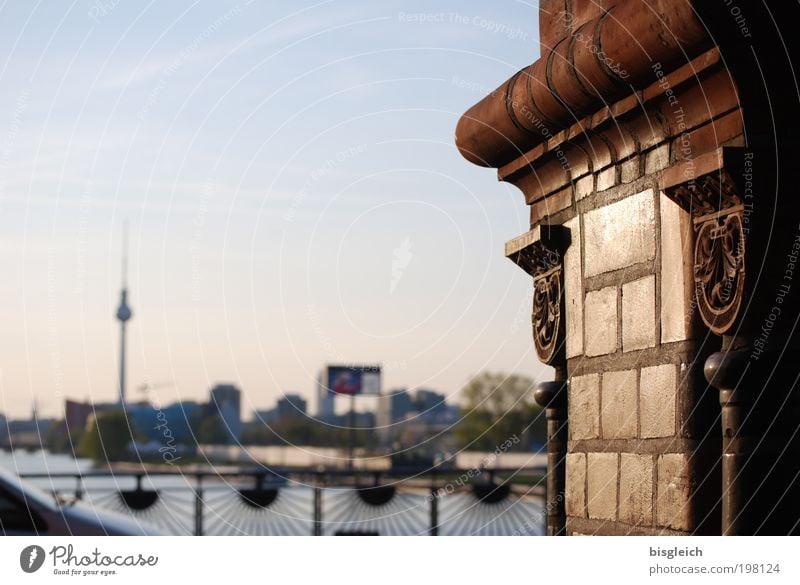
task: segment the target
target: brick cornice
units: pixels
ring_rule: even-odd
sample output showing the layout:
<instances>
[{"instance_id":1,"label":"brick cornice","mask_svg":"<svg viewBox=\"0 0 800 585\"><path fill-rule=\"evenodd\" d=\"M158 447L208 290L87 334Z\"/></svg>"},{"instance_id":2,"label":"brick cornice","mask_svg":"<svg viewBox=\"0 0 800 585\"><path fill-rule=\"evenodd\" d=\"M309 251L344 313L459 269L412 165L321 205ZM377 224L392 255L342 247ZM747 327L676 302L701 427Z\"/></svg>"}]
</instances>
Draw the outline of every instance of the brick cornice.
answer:
<instances>
[{"instance_id":1,"label":"brick cornice","mask_svg":"<svg viewBox=\"0 0 800 585\"><path fill-rule=\"evenodd\" d=\"M463 115L456 128L456 143L463 156L473 163L483 166L499 167L509 163L537 145L547 141L559 141L556 135L585 117L652 83L652 65L659 62L664 71L670 71L711 47L711 43L689 0L622 0L599 16L588 21L548 48L543 47L543 56L533 64L519 72Z\"/></svg>"}]
</instances>

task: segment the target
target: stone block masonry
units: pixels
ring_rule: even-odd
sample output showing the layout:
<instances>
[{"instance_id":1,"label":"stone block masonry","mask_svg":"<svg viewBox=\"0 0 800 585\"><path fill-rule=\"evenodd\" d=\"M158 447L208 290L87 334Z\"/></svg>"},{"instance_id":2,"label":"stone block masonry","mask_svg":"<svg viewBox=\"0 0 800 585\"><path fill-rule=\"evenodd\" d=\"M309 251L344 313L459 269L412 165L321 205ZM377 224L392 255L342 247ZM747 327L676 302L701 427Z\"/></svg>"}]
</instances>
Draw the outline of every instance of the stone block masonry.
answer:
<instances>
[{"instance_id":1,"label":"stone block masonry","mask_svg":"<svg viewBox=\"0 0 800 585\"><path fill-rule=\"evenodd\" d=\"M652 455L642 455L627 453L621 453L620 458L620 490L619 520L628 524L651 526L653 517L654 459Z\"/></svg>"},{"instance_id":2,"label":"stone block masonry","mask_svg":"<svg viewBox=\"0 0 800 585\"><path fill-rule=\"evenodd\" d=\"M637 414L638 408L637 385L637 370L627 370L625 371L605 372L602 376L601 405L601 434L603 439L622 439L637 438Z\"/></svg>"},{"instance_id":3,"label":"stone block masonry","mask_svg":"<svg viewBox=\"0 0 800 585\"><path fill-rule=\"evenodd\" d=\"M568 396L568 415L571 422L569 428L570 438L574 440L599 438L600 404L600 374L591 374L586 376L575 377L570 382Z\"/></svg>"},{"instance_id":4,"label":"stone block masonry","mask_svg":"<svg viewBox=\"0 0 800 585\"><path fill-rule=\"evenodd\" d=\"M567 454L566 463L566 492L565 496L566 504L566 512L569 516L586 517L586 455L582 453Z\"/></svg>"},{"instance_id":5,"label":"stone block masonry","mask_svg":"<svg viewBox=\"0 0 800 585\"><path fill-rule=\"evenodd\" d=\"M640 413L640 438L649 438L670 437L676 434L677 382L677 366L670 364L646 367L641 370L639 401Z\"/></svg>"},{"instance_id":6,"label":"stone block masonry","mask_svg":"<svg viewBox=\"0 0 800 585\"><path fill-rule=\"evenodd\" d=\"M617 507L618 464L619 456L615 453L588 453L587 458L588 463L587 472L587 507L589 519L615 520Z\"/></svg>"},{"instance_id":7,"label":"stone block masonry","mask_svg":"<svg viewBox=\"0 0 800 585\"><path fill-rule=\"evenodd\" d=\"M651 275L644 278L624 284L622 288L622 344L624 352L656 346L655 293L655 277Z\"/></svg>"},{"instance_id":8,"label":"stone block masonry","mask_svg":"<svg viewBox=\"0 0 800 585\"><path fill-rule=\"evenodd\" d=\"M586 335L586 355L591 356L597 356L616 352L617 346L617 329L618 325L617 308L617 287L607 287L601 290L587 293L584 303L585 314L584 320Z\"/></svg>"},{"instance_id":9,"label":"stone block masonry","mask_svg":"<svg viewBox=\"0 0 800 585\"><path fill-rule=\"evenodd\" d=\"M652 262L655 257L655 210L653 189L648 189L643 192L588 212L584 215L585 235L585 274L590 277L645 262Z\"/></svg>"}]
</instances>

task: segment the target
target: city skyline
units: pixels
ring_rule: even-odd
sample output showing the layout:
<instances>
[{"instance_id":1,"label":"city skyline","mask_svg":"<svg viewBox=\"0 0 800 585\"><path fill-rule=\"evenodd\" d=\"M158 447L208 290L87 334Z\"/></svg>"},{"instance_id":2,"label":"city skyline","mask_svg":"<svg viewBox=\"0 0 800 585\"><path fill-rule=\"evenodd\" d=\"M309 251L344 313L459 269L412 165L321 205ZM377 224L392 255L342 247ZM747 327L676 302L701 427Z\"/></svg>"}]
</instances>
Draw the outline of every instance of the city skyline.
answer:
<instances>
[{"instance_id":1,"label":"city skyline","mask_svg":"<svg viewBox=\"0 0 800 585\"><path fill-rule=\"evenodd\" d=\"M119 251L123 221L130 221L129 301L137 312L127 330L127 377L131 395L142 383L172 380L176 386L158 391L163 401L199 399L216 381L231 380L247 389L248 411L273 402L285 387L311 395L319 368L327 362L383 363L385 387L427 386L455 392L481 370L516 372L542 379L550 372L536 360L530 339L530 282L503 255L503 242L527 230L528 218L521 193L511 186L498 187L492 173L465 165L452 142L453 127L463 110L538 55L538 10L522 2L510 3L489 16L478 2L443 2L434 14L425 3L387 3L377 7L348 2L254 4L229 2L148 8L86 1L44 11L20 2L7 5L0 43L8 56L0 71L5 90L0 99L0 197L3 243L0 258L10 286L0 291L0 314L12 334L0 341L0 410L12 418L26 414L36 396L43 416L55 416L64 398L109 402L117 395Z\"/></svg>"},{"instance_id":2,"label":"city skyline","mask_svg":"<svg viewBox=\"0 0 800 585\"><path fill-rule=\"evenodd\" d=\"M217 380L196 396L163 403L156 390L172 385L163 381L148 388L144 385L133 389L138 392L126 399L126 404L137 406L150 405L155 408L185 404L201 404L207 402L209 392L218 387L233 387L239 390L243 397L247 398L247 391L236 382L231 380ZM249 410L243 407L241 411L242 420L257 421L261 414L275 409L283 401L291 401L299 397L307 406L302 413L315 420L322 420L317 389L311 392L295 389L290 389L273 396L270 402L254 406ZM389 398L401 395L412 395L430 393L443 395L448 405L460 406L459 395L448 394L441 389L423 386L394 386L384 390L378 395L362 395L355 404L355 411L361 413L375 412L379 407L380 398ZM56 412L39 415L37 399L32 400L27 413L21 413L17 416L10 416L0 410L0 420L18 421L47 420L57 420L64 417L64 404L69 403L101 407L105 409L118 405L120 401L93 402L75 397L67 397ZM340 415L348 412L352 404L346 395L341 395L335 402L335 414Z\"/></svg>"}]
</instances>

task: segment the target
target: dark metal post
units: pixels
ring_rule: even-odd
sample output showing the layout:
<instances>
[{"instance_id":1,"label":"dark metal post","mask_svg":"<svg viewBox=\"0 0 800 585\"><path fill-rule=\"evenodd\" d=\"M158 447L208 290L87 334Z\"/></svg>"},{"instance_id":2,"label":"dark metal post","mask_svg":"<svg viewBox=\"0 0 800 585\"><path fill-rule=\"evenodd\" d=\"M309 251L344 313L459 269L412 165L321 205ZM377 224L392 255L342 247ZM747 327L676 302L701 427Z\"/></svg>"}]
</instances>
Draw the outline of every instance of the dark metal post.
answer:
<instances>
[{"instance_id":1,"label":"dark metal post","mask_svg":"<svg viewBox=\"0 0 800 585\"><path fill-rule=\"evenodd\" d=\"M194 534L197 536L203 536L203 500L202 479L202 475L198 475L196 478L195 501L195 530Z\"/></svg>"},{"instance_id":2,"label":"dark metal post","mask_svg":"<svg viewBox=\"0 0 800 585\"><path fill-rule=\"evenodd\" d=\"M746 468L752 456L755 437L751 437L746 422L749 416L752 403L752 395L741 381L747 371L749 359L748 354L742 351L714 352L705 362L704 371L707 381L720 392L723 443L722 466L722 535L743 535L752 534L752 522L759 519L749 519L745 510L748 500L753 494L750 473Z\"/></svg>"},{"instance_id":3,"label":"dark metal post","mask_svg":"<svg viewBox=\"0 0 800 585\"><path fill-rule=\"evenodd\" d=\"M348 469L354 469L354 456L356 436L355 433L355 396L353 393L350 398L349 427L349 433L348 466L347 464Z\"/></svg>"},{"instance_id":4,"label":"dark metal post","mask_svg":"<svg viewBox=\"0 0 800 585\"><path fill-rule=\"evenodd\" d=\"M314 489L313 518L313 536L322 536L322 490L319 485L315 485Z\"/></svg>"},{"instance_id":5,"label":"dark metal post","mask_svg":"<svg viewBox=\"0 0 800 585\"><path fill-rule=\"evenodd\" d=\"M546 409L547 431L548 469L546 487L546 533L550 536L564 535L566 526L565 494L566 459L568 434L567 395L566 380L539 383L534 393L534 398L539 405Z\"/></svg>"},{"instance_id":6,"label":"dark metal post","mask_svg":"<svg viewBox=\"0 0 800 585\"><path fill-rule=\"evenodd\" d=\"M432 486L430 494L430 521L429 536L438 536L438 490Z\"/></svg>"}]
</instances>

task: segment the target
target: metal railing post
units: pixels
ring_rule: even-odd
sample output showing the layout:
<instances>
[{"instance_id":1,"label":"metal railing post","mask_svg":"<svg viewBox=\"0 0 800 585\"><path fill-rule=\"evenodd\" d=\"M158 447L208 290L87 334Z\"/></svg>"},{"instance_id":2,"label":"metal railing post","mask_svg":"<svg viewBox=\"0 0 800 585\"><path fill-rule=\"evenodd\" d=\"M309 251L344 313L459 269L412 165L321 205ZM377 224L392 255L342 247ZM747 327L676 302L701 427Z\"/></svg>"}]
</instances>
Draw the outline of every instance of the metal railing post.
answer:
<instances>
[{"instance_id":1,"label":"metal railing post","mask_svg":"<svg viewBox=\"0 0 800 585\"><path fill-rule=\"evenodd\" d=\"M198 474L196 477L195 504L195 530L194 532L195 536L203 536L203 498L202 479L202 475Z\"/></svg>"},{"instance_id":2,"label":"metal railing post","mask_svg":"<svg viewBox=\"0 0 800 585\"><path fill-rule=\"evenodd\" d=\"M435 486L431 488L430 497L430 519L429 536L438 536L438 491Z\"/></svg>"},{"instance_id":3,"label":"metal railing post","mask_svg":"<svg viewBox=\"0 0 800 585\"><path fill-rule=\"evenodd\" d=\"M322 536L322 488L317 484L314 488L313 526L313 536Z\"/></svg>"},{"instance_id":4,"label":"metal railing post","mask_svg":"<svg viewBox=\"0 0 800 585\"><path fill-rule=\"evenodd\" d=\"M83 477L80 475L76 475L76 479L75 500L80 501L83 496Z\"/></svg>"}]
</instances>

